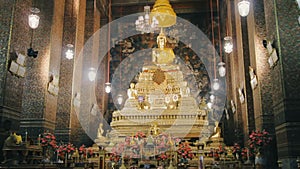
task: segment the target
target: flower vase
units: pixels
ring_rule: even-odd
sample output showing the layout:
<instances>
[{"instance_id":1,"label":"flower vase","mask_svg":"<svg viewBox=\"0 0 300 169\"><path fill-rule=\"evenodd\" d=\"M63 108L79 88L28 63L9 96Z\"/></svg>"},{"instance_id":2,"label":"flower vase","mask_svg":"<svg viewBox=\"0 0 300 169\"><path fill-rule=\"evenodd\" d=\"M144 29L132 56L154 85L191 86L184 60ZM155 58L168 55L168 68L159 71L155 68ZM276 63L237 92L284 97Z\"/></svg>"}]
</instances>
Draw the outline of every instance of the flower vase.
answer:
<instances>
[{"instance_id":1,"label":"flower vase","mask_svg":"<svg viewBox=\"0 0 300 169\"><path fill-rule=\"evenodd\" d=\"M255 158L255 163L256 169L262 169L264 165L265 161L265 160L263 156L260 152L257 152Z\"/></svg>"}]
</instances>

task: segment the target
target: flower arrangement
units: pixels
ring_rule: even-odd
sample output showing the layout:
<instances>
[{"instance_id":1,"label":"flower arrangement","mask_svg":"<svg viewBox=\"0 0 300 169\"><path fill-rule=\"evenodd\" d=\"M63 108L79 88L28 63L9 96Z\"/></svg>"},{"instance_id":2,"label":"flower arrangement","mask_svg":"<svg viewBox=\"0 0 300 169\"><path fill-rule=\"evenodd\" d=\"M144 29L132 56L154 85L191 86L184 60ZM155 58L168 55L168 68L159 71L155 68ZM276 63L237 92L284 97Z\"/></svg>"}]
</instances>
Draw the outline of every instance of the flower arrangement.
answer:
<instances>
[{"instance_id":1,"label":"flower arrangement","mask_svg":"<svg viewBox=\"0 0 300 169\"><path fill-rule=\"evenodd\" d=\"M234 144L232 148L232 152L233 154L237 154L240 155L241 151L241 147L238 143L234 143Z\"/></svg>"},{"instance_id":2,"label":"flower arrangement","mask_svg":"<svg viewBox=\"0 0 300 169\"><path fill-rule=\"evenodd\" d=\"M165 153L161 153L158 157L157 160L164 161L165 161L169 158L167 154L164 152Z\"/></svg>"},{"instance_id":3,"label":"flower arrangement","mask_svg":"<svg viewBox=\"0 0 300 169\"><path fill-rule=\"evenodd\" d=\"M249 137L248 141L249 147L254 153L258 153L261 149L268 145L272 140L272 138L268 132L264 130L261 131L257 130L256 131L252 131L250 135L249 136Z\"/></svg>"},{"instance_id":4,"label":"flower arrangement","mask_svg":"<svg viewBox=\"0 0 300 169\"><path fill-rule=\"evenodd\" d=\"M252 154L254 153L252 152L247 148L243 148L241 151L241 156L243 161L245 161L251 159L256 155Z\"/></svg>"},{"instance_id":5,"label":"flower arrangement","mask_svg":"<svg viewBox=\"0 0 300 169\"><path fill-rule=\"evenodd\" d=\"M50 148L55 149L57 147L56 142L56 138L54 134L47 132L43 134L42 133L42 137L40 139L41 146L47 149Z\"/></svg>"},{"instance_id":6,"label":"flower arrangement","mask_svg":"<svg viewBox=\"0 0 300 169\"><path fill-rule=\"evenodd\" d=\"M140 131L135 134L135 139L136 137L139 141L140 140L146 137L146 135L142 132Z\"/></svg>"},{"instance_id":7,"label":"flower arrangement","mask_svg":"<svg viewBox=\"0 0 300 169\"><path fill-rule=\"evenodd\" d=\"M78 150L79 151L79 155L86 155L86 149L87 149L85 145L84 144L80 146Z\"/></svg>"},{"instance_id":8,"label":"flower arrangement","mask_svg":"<svg viewBox=\"0 0 300 169\"><path fill-rule=\"evenodd\" d=\"M227 150L224 145L220 144L218 148L216 150L217 153L220 154L225 154L226 155L227 154Z\"/></svg>"},{"instance_id":9,"label":"flower arrangement","mask_svg":"<svg viewBox=\"0 0 300 169\"><path fill-rule=\"evenodd\" d=\"M192 151L191 147L190 147L188 142L183 142L181 143L180 143L177 151L180 158L180 162L183 163L187 163L188 158L189 159L192 159L194 157L194 153L193 155Z\"/></svg>"},{"instance_id":10,"label":"flower arrangement","mask_svg":"<svg viewBox=\"0 0 300 169\"><path fill-rule=\"evenodd\" d=\"M58 147L56 151L57 151L58 155L61 159L64 159L66 155L67 155L71 156L72 154L75 150L75 146L73 144L69 143L67 144L63 144L59 146Z\"/></svg>"}]
</instances>

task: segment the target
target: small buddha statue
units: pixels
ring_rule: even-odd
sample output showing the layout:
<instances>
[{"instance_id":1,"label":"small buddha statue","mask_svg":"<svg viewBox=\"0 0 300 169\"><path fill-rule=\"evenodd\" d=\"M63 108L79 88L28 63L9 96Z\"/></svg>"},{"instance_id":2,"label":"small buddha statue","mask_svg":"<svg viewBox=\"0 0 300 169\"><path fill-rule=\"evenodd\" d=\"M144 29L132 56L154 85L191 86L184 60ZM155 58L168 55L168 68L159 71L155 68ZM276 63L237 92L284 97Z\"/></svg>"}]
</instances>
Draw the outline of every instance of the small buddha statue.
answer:
<instances>
[{"instance_id":1,"label":"small buddha statue","mask_svg":"<svg viewBox=\"0 0 300 169\"><path fill-rule=\"evenodd\" d=\"M131 99L135 99L137 95L137 92L135 88L135 84L133 82L132 84L131 82L130 87L127 91L128 98Z\"/></svg>"},{"instance_id":2,"label":"small buddha statue","mask_svg":"<svg viewBox=\"0 0 300 169\"><path fill-rule=\"evenodd\" d=\"M97 138L104 138L103 133L104 135L103 123L101 122L100 121L98 129Z\"/></svg>"},{"instance_id":3,"label":"small buddha statue","mask_svg":"<svg viewBox=\"0 0 300 169\"><path fill-rule=\"evenodd\" d=\"M210 137L211 139L220 138L221 138L221 128L219 126L219 122L216 121L215 123L214 132Z\"/></svg>"},{"instance_id":4,"label":"small buddha statue","mask_svg":"<svg viewBox=\"0 0 300 169\"><path fill-rule=\"evenodd\" d=\"M158 128L156 124L152 125L151 124L150 133L148 134L156 136L160 134L159 133L160 128Z\"/></svg>"},{"instance_id":5,"label":"small buddha statue","mask_svg":"<svg viewBox=\"0 0 300 169\"><path fill-rule=\"evenodd\" d=\"M157 64L170 64L174 61L175 57L175 55L172 49L170 48L166 48L165 46L167 41L166 37L163 32L162 30L161 32L157 38L157 43L159 47L160 48L154 48L152 52L152 62L153 62Z\"/></svg>"}]
</instances>

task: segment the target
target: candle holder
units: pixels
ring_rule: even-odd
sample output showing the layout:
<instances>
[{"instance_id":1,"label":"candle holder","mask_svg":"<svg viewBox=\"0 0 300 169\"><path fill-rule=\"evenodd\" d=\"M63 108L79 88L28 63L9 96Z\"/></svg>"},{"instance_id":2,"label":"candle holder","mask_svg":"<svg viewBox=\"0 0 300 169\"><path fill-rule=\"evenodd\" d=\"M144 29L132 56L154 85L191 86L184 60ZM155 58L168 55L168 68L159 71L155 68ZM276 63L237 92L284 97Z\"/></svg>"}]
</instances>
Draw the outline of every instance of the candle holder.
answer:
<instances>
[{"instance_id":1,"label":"candle holder","mask_svg":"<svg viewBox=\"0 0 300 169\"><path fill-rule=\"evenodd\" d=\"M296 159L298 169L300 168L300 157L297 157L297 161Z\"/></svg>"},{"instance_id":2,"label":"candle holder","mask_svg":"<svg viewBox=\"0 0 300 169\"><path fill-rule=\"evenodd\" d=\"M277 161L279 169L282 169L282 161L279 160Z\"/></svg>"}]
</instances>

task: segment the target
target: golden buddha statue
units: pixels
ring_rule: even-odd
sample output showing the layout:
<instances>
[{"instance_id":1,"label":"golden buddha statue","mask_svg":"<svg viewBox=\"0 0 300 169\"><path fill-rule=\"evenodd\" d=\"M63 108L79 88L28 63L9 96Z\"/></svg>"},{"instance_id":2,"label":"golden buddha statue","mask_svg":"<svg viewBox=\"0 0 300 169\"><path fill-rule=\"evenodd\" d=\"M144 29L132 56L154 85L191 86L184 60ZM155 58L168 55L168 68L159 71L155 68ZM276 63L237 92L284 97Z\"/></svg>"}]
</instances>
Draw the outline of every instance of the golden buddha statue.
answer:
<instances>
[{"instance_id":1,"label":"golden buddha statue","mask_svg":"<svg viewBox=\"0 0 300 169\"><path fill-rule=\"evenodd\" d=\"M214 132L210 137L210 139L222 138L221 137L221 128L219 126L219 122L216 121L215 123Z\"/></svg>"},{"instance_id":2,"label":"golden buddha statue","mask_svg":"<svg viewBox=\"0 0 300 169\"><path fill-rule=\"evenodd\" d=\"M127 91L128 98L131 99L135 99L137 95L137 92L135 88L135 84L133 82L132 84L131 82L130 87Z\"/></svg>"},{"instance_id":3,"label":"golden buddha statue","mask_svg":"<svg viewBox=\"0 0 300 169\"><path fill-rule=\"evenodd\" d=\"M154 48L152 52L152 62L158 64L169 64L173 63L174 59L175 59L175 55L172 49L170 48L165 48L167 40L165 35L164 34L162 30L161 32L157 38L157 43L159 47L160 48Z\"/></svg>"}]
</instances>

